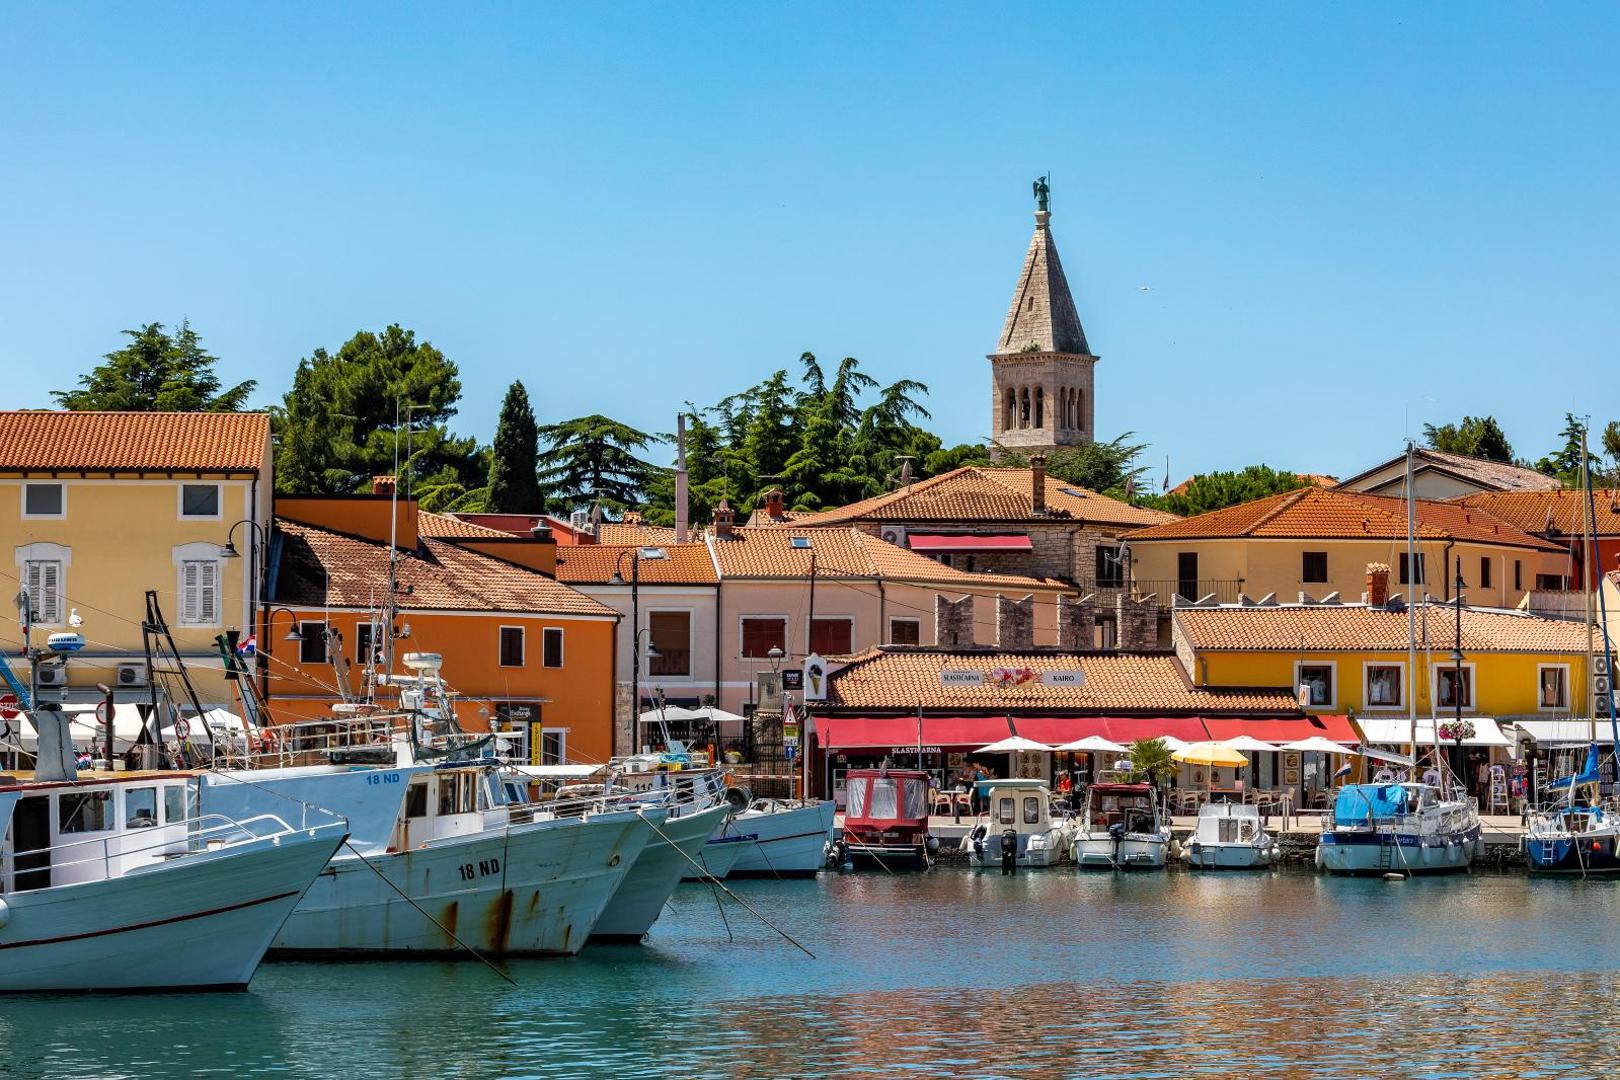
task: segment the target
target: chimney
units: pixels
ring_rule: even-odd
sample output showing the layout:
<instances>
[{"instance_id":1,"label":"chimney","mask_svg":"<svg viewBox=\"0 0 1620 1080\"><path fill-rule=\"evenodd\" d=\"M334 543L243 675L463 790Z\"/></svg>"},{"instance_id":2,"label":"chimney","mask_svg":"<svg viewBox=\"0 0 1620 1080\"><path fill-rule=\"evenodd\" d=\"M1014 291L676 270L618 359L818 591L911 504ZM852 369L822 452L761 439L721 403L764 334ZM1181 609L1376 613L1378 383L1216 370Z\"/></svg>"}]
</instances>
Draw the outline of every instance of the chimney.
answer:
<instances>
[{"instance_id":1,"label":"chimney","mask_svg":"<svg viewBox=\"0 0 1620 1080\"><path fill-rule=\"evenodd\" d=\"M1038 454L1031 457L1030 462L1032 473L1032 509L1034 514L1044 514L1046 510L1046 500L1045 495L1047 458L1043 455Z\"/></svg>"},{"instance_id":2,"label":"chimney","mask_svg":"<svg viewBox=\"0 0 1620 1080\"><path fill-rule=\"evenodd\" d=\"M1366 567L1365 579L1366 593L1366 601L1369 607L1383 607L1387 605L1389 598L1390 565L1381 563L1369 563Z\"/></svg>"},{"instance_id":3,"label":"chimney","mask_svg":"<svg viewBox=\"0 0 1620 1080\"><path fill-rule=\"evenodd\" d=\"M785 494L778 488L772 488L766 495L766 504L765 509L767 518L777 522L785 519L784 506Z\"/></svg>"},{"instance_id":4,"label":"chimney","mask_svg":"<svg viewBox=\"0 0 1620 1080\"><path fill-rule=\"evenodd\" d=\"M733 534L734 513L726 499L722 499L714 508L712 521L714 536L719 539L731 539Z\"/></svg>"},{"instance_id":5,"label":"chimney","mask_svg":"<svg viewBox=\"0 0 1620 1080\"><path fill-rule=\"evenodd\" d=\"M371 480L373 495L382 496L391 496L395 493L396 483L396 477L391 475L374 475Z\"/></svg>"},{"instance_id":6,"label":"chimney","mask_svg":"<svg viewBox=\"0 0 1620 1080\"><path fill-rule=\"evenodd\" d=\"M677 417L677 464L675 476L675 538L677 543L686 543L689 538L689 499L688 490L689 480L685 452L685 413L680 413Z\"/></svg>"}]
</instances>

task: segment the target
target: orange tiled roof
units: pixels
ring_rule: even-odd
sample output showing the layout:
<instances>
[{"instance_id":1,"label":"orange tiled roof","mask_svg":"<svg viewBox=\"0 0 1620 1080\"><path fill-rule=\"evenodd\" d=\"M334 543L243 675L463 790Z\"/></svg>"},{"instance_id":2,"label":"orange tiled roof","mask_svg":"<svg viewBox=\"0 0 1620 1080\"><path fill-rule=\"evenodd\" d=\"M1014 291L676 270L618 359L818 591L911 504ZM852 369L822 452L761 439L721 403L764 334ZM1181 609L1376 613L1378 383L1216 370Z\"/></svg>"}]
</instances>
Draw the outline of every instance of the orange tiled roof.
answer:
<instances>
[{"instance_id":1,"label":"orange tiled roof","mask_svg":"<svg viewBox=\"0 0 1620 1080\"><path fill-rule=\"evenodd\" d=\"M1308 484L1320 487L1332 487L1338 483L1337 478L1324 474L1301 473L1296 475L1302 481ZM1195 477L1188 477L1165 493L1169 495L1184 495L1189 489Z\"/></svg>"},{"instance_id":2,"label":"orange tiled roof","mask_svg":"<svg viewBox=\"0 0 1620 1080\"><path fill-rule=\"evenodd\" d=\"M608 584L616 568L627 582L632 576L632 556L638 546L591 544L559 548L556 564L556 576L559 581L575 584ZM641 558L639 565L639 579L642 584L714 584L718 579L708 546L701 542L658 545L665 555L662 559Z\"/></svg>"},{"instance_id":3,"label":"orange tiled roof","mask_svg":"<svg viewBox=\"0 0 1620 1080\"><path fill-rule=\"evenodd\" d=\"M959 588L998 588L1027 591L1034 589L1067 590L1062 582L1011 575L967 573L853 529L780 527L734 529L731 539L708 538L724 578L809 579L812 554L817 577L877 578ZM809 546L794 547L794 538L804 538Z\"/></svg>"},{"instance_id":4,"label":"orange tiled roof","mask_svg":"<svg viewBox=\"0 0 1620 1080\"><path fill-rule=\"evenodd\" d=\"M1407 534L1405 499L1314 487L1307 487L1187 518L1176 519L1126 534L1129 541L1259 538L1404 540ZM1456 540L1544 550L1560 550L1496 517L1456 503L1418 500L1415 509L1420 540Z\"/></svg>"},{"instance_id":5,"label":"orange tiled roof","mask_svg":"<svg viewBox=\"0 0 1620 1080\"><path fill-rule=\"evenodd\" d=\"M654 526L636 522L603 522L597 528L596 536L598 543L605 545L664 544L675 544L675 531L674 527Z\"/></svg>"},{"instance_id":6,"label":"orange tiled roof","mask_svg":"<svg viewBox=\"0 0 1620 1080\"><path fill-rule=\"evenodd\" d=\"M1355 605L1193 608L1176 609L1172 616L1181 633L1195 651L1386 651L1408 653L1409 623L1407 612ZM1462 647L1465 652L1540 652L1566 654L1586 651L1586 630L1581 623L1507 611L1464 608L1462 615ZM1419 604L1417 615L1419 642L1449 651L1455 644L1456 609L1440 604Z\"/></svg>"},{"instance_id":7,"label":"orange tiled roof","mask_svg":"<svg viewBox=\"0 0 1620 1080\"><path fill-rule=\"evenodd\" d=\"M243 472L258 470L267 456L270 425L268 413L79 412L63 411L4 411L0 413L0 470L64 470L101 472L174 470L179 471Z\"/></svg>"},{"instance_id":8,"label":"orange tiled roof","mask_svg":"<svg viewBox=\"0 0 1620 1080\"><path fill-rule=\"evenodd\" d=\"M1048 522L1067 519L1104 524L1143 526L1175 518L1172 514L1134 506L1048 476L1045 483L1048 514L1038 515L1033 510L1033 470L966 466L897 490L831 510L798 516L792 524L800 526L842 525L858 521L953 523L1005 522Z\"/></svg>"},{"instance_id":9,"label":"orange tiled roof","mask_svg":"<svg viewBox=\"0 0 1620 1080\"><path fill-rule=\"evenodd\" d=\"M617 616L610 608L542 574L438 540L423 538L417 552L402 552L396 571L401 588L401 606L407 610L488 611L521 614L563 614L593 616ZM378 603L388 575L388 545L278 518L276 522L280 543L273 580L275 584L274 603L301 606L371 607Z\"/></svg>"},{"instance_id":10,"label":"orange tiled roof","mask_svg":"<svg viewBox=\"0 0 1620 1080\"><path fill-rule=\"evenodd\" d=\"M1584 493L1570 490L1485 492L1453 500L1468 508L1488 513L1530 533L1576 537L1584 535L1586 499ZM1595 531L1598 536L1620 536L1620 488L1594 491Z\"/></svg>"},{"instance_id":11,"label":"orange tiled roof","mask_svg":"<svg viewBox=\"0 0 1620 1080\"><path fill-rule=\"evenodd\" d=\"M420 537L458 539L489 539L510 540L515 534L462 520L454 516L419 510L417 518L417 530Z\"/></svg>"},{"instance_id":12,"label":"orange tiled roof","mask_svg":"<svg viewBox=\"0 0 1620 1080\"><path fill-rule=\"evenodd\" d=\"M1525 467L1486 459L1420 447L1415 449L1415 466L1420 471L1428 469L1451 474L1489 489L1500 490L1555 490L1561 485L1557 479ZM1339 486L1347 488L1403 462L1406 456L1402 454L1342 481Z\"/></svg>"},{"instance_id":13,"label":"orange tiled roof","mask_svg":"<svg viewBox=\"0 0 1620 1080\"><path fill-rule=\"evenodd\" d=\"M848 666L830 675L827 704L842 708L1011 709L1049 708L1152 712L1271 711L1297 714L1297 698L1287 689L1208 689L1194 687L1173 654L1035 652L1024 654L907 649L873 649L856 656ZM1083 686L1046 686L1037 679L1023 685L1003 688L995 685L941 686L942 669L990 670L999 666L1015 669L1083 671Z\"/></svg>"}]
</instances>

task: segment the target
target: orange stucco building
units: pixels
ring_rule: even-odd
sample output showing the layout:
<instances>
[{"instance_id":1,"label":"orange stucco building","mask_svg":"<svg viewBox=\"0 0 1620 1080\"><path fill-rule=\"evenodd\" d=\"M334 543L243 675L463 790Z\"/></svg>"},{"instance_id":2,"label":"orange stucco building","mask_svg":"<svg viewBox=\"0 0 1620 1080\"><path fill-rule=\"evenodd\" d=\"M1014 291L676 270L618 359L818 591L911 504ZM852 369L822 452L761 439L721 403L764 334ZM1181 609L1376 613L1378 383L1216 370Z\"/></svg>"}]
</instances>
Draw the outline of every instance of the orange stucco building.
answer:
<instances>
[{"instance_id":1,"label":"orange stucco building","mask_svg":"<svg viewBox=\"0 0 1620 1080\"><path fill-rule=\"evenodd\" d=\"M539 539L530 548L506 537L488 553L440 537L455 526L408 501L372 496L278 498L267 572L268 614L260 641L266 696L272 717L280 722L324 716L339 697L340 680L358 692L363 668L384 646L380 616L389 578L390 537L398 553L396 611L391 633L394 655L416 651L441 653L445 682L461 695L456 712L463 727L475 732L496 727L519 734L536 762L603 762L611 756L615 677L614 644L619 613L540 572L551 553ZM287 640L295 624L299 640Z\"/></svg>"}]
</instances>

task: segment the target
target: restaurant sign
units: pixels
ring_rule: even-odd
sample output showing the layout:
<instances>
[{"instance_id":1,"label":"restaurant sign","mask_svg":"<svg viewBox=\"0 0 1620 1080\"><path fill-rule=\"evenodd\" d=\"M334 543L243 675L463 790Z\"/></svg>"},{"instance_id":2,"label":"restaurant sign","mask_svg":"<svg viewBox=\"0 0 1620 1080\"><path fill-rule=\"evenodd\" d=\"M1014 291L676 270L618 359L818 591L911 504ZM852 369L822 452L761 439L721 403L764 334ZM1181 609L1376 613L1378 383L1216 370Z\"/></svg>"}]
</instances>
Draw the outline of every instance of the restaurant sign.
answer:
<instances>
[{"instance_id":1,"label":"restaurant sign","mask_svg":"<svg viewBox=\"0 0 1620 1080\"><path fill-rule=\"evenodd\" d=\"M981 671L965 669L942 669L940 678L942 686L976 686L984 684L985 675Z\"/></svg>"},{"instance_id":2,"label":"restaurant sign","mask_svg":"<svg viewBox=\"0 0 1620 1080\"><path fill-rule=\"evenodd\" d=\"M919 747L914 744L890 747L890 755L908 754L913 755L919 753ZM942 749L938 746L924 745L920 747L921 754L942 754Z\"/></svg>"},{"instance_id":3,"label":"restaurant sign","mask_svg":"<svg viewBox=\"0 0 1620 1080\"><path fill-rule=\"evenodd\" d=\"M1049 686L1079 688L1085 685L1084 671L1076 670L1049 670L1042 673L1042 681L1044 685Z\"/></svg>"}]
</instances>

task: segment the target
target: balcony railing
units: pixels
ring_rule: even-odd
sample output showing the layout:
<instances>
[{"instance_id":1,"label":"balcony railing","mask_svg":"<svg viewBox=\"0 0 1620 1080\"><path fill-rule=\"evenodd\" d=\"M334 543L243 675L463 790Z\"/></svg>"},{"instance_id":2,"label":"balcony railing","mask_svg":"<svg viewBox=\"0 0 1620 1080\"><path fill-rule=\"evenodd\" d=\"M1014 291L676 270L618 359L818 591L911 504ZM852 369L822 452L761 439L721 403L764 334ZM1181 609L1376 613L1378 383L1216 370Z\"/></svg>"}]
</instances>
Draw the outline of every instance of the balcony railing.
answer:
<instances>
[{"instance_id":1,"label":"balcony railing","mask_svg":"<svg viewBox=\"0 0 1620 1080\"><path fill-rule=\"evenodd\" d=\"M1195 601L1212 594L1220 604L1235 604L1244 586L1244 579L1147 579L1135 578L1130 583L1132 595L1138 599L1154 593L1160 608L1169 609L1177 595L1189 601Z\"/></svg>"}]
</instances>

